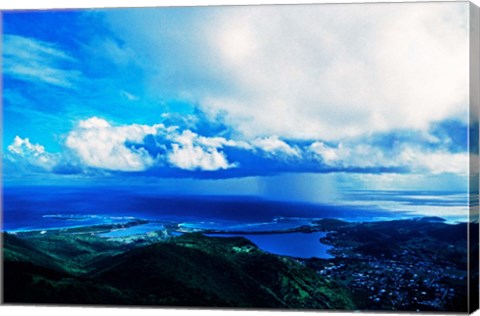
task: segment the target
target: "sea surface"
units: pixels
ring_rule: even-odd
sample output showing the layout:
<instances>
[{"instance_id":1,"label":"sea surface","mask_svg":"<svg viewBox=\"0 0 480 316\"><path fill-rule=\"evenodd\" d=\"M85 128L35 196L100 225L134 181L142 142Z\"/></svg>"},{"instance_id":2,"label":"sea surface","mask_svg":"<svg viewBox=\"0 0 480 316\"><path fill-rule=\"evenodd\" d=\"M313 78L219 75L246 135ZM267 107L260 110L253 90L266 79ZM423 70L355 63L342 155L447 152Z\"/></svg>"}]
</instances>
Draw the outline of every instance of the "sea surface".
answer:
<instances>
[{"instance_id":1,"label":"sea surface","mask_svg":"<svg viewBox=\"0 0 480 316\"><path fill-rule=\"evenodd\" d=\"M127 222L135 218L155 221L149 224L112 232L107 237L119 237L134 234L141 234L156 229L166 222L173 222L188 228L198 228L219 230L229 232L250 232L243 236L254 242L261 248L269 252L300 257L316 256L323 257L327 256L327 246L320 244L318 233L305 234L299 233L260 235L250 234L257 232L273 232L308 225L315 220L325 218L334 218L349 221L367 221L390 220L423 216L440 216L450 222L466 221L468 209L467 195L460 193L373 191L361 191L349 192L346 199L333 204L325 204L291 201L275 201L252 196L197 196L163 195L144 188L116 189L106 188L52 187L7 187L3 189L3 231L47 230L56 228Z\"/></svg>"},{"instance_id":2,"label":"sea surface","mask_svg":"<svg viewBox=\"0 0 480 316\"><path fill-rule=\"evenodd\" d=\"M9 231L58 228L120 222L124 222L134 218L182 223L186 226L227 230L265 231L290 228L309 223L312 219L335 218L353 221L366 221L392 219L408 215L407 213L393 212L362 205L327 205L302 202L275 201L249 196L200 196L160 195L141 190L95 188L37 187L20 187L16 188L4 188L3 229Z\"/></svg>"}]
</instances>

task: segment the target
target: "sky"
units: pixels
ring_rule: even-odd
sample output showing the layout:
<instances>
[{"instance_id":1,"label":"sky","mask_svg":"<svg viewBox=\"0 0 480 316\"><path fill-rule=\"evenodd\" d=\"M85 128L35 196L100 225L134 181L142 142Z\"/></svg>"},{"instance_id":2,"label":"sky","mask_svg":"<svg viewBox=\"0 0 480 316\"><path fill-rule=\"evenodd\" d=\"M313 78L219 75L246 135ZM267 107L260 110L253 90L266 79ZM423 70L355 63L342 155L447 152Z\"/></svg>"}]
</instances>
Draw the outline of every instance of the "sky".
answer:
<instances>
[{"instance_id":1,"label":"sky","mask_svg":"<svg viewBox=\"0 0 480 316\"><path fill-rule=\"evenodd\" d=\"M254 193L259 191L308 199L335 196L332 190L361 189L466 190L468 181L469 67L468 2L431 3L212 7L130 9L107 9L3 12L3 164L5 184L69 184L90 185L95 183L172 185L193 191Z\"/></svg>"}]
</instances>

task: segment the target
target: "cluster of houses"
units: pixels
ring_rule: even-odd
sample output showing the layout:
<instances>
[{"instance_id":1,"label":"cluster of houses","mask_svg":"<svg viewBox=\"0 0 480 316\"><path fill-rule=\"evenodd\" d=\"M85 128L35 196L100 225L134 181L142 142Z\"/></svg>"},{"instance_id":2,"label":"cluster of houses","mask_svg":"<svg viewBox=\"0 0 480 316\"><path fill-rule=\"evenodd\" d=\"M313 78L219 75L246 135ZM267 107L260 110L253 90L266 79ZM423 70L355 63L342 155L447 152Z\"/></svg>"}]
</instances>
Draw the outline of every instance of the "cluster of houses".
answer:
<instances>
[{"instance_id":1,"label":"cluster of houses","mask_svg":"<svg viewBox=\"0 0 480 316\"><path fill-rule=\"evenodd\" d=\"M426 261L405 253L400 259L389 259L370 256L361 258L355 257L343 263L335 263L331 262L317 271L320 275L344 283L353 292L364 296L369 302L369 307L373 309L413 310L442 310L448 302L454 299L456 291L452 284L457 280L466 281L466 276L449 268L442 267L432 261Z\"/></svg>"}]
</instances>

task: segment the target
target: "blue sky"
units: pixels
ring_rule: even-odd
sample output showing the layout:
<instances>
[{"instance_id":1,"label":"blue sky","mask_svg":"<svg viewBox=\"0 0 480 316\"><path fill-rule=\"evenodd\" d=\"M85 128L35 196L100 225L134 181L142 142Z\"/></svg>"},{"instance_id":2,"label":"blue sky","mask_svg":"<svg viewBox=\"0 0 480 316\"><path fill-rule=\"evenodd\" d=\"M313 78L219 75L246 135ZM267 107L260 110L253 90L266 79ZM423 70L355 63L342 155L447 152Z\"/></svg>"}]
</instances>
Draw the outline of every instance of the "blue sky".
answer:
<instances>
[{"instance_id":1,"label":"blue sky","mask_svg":"<svg viewBox=\"0 0 480 316\"><path fill-rule=\"evenodd\" d=\"M88 184L105 181L132 183L160 183L166 179L193 184L198 182L226 184L225 188L241 187L243 183L268 189L256 182L259 177L287 177L291 183L316 183L311 191L328 186L358 188L404 188L465 190L468 171L467 129L468 125L468 3L419 3L419 4L239 7L87 10L77 11L3 12L3 94L4 118L3 147L5 180L17 183L72 183Z\"/></svg>"}]
</instances>

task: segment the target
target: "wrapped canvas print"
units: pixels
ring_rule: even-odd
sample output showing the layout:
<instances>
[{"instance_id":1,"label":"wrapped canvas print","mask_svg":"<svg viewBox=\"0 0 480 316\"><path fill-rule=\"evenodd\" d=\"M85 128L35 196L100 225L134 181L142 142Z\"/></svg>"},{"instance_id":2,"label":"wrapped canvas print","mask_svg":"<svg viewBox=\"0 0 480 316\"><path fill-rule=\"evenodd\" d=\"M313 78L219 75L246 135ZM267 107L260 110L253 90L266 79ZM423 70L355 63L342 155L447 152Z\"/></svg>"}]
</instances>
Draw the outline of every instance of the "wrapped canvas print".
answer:
<instances>
[{"instance_id":1,"label":"wrapped canvas print","mask_svg":"<svg viewBox=\"0 0 480 316\"><path fill-rule=\"evenodd\" d=\"M183 7L2 11L2 200L2 299L4 304L149 306L362 311L423 311L469 313L478 308L478 236L479 22L478 7L468 2L401 3Z\"/></svg>"}]
</instances>

